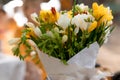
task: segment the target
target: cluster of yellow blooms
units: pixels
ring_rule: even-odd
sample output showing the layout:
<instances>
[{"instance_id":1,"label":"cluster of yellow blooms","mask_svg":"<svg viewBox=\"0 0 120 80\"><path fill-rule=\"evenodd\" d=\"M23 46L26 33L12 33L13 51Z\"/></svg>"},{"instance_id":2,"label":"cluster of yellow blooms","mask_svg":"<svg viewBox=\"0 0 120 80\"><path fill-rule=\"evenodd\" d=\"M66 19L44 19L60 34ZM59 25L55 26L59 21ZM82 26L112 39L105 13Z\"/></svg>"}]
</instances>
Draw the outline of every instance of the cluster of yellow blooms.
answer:
<instances>
[{"instance_id":1,"label":"cluster of yellow blooms","mask_svg":"<svg viewBox=\"0 0 120 80\"><path fill-rule=\"evenodd\" d=\"M104 7L101 3L101 5L96 4L98 3L93 3L92 8L92 16L96 19L93 21L92 22L89 26L87 30L89 31L87 32L89 32L93 31L96 27L100 26L100 24L109 22L110 21L113 19L112 12L109 7ZM48 23L53 23L57 22L61 14L55 10L55 8L50 9L52 10L41 10L40 13L40 18L43 22ZM72 14L73 14L72 10L71 10L67 12L69 18L72 19Z\"/></svg>"},{"instance_id":2,"label":"cluster of yellow blooms","mask_svg":"<svg viewBox=\"0 0 120 80\"><path fill-rule=\"evenodd\" d=\"M96 20L100 21L98 23L100 24L104 22L111 21L113 19L112 12L109 7L105 7L102 5L98 6L98 4L97 3L93 3L92 7L93 9L93 15L96 19Z\"/></svg>"},{"instance_id":3,"label":"cluster of yellow blooms","mask_svg":"<svg viewBox=\"0 0 120 80\"><path fill-rule=\"evenodd\" d=\"M57 21L59 17L59 13L57 12L56 12L55 8L51 8L51 10L41 10L40 13L40 19L45 22L49 23L53 23Z\"/></svg>"}]
</instances>

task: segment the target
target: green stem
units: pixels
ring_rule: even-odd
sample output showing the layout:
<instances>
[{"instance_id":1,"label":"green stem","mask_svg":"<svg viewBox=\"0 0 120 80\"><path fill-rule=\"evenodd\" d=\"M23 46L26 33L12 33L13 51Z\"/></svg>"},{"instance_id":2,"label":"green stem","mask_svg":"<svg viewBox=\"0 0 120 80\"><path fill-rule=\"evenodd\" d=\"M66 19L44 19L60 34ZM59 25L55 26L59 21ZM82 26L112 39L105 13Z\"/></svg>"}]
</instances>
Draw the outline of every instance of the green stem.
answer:
<instances>
[{"instance_id":1,"label":"green stem","mask_svg":"<svg viewBox=\"0 0 120 80\"><path fill-rule=\"evenodd\" d=\"M72 17L74 17L75 13L75 10L76 0L72 0L74 1L73 8L73 13Z\"/></svg>"}]
</instances>

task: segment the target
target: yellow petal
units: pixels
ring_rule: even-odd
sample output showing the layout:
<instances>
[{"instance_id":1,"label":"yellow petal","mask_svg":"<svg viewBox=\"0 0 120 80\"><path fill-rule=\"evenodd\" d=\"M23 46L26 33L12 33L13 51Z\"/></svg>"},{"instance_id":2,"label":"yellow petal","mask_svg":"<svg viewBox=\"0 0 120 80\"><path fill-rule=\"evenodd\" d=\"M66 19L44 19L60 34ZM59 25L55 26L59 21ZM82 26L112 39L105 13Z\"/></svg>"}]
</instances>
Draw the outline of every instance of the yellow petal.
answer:
<instances>
[{"instance_id":1,"label":"yellow petal","mask_svg":"<svg viewBox=\"0 0 120 80\"><path fill-rule=\"evenodd\" d=\"M97 21L95 21L89 26L88 31L89 32L93 31L97 26Z\"/></svg>"},{"instance_id":2,"label":"yellow petal","mask_svg":"<svg viewBox=\"0 0 120 80\"><path fill-rule=\"evenodd\" d=\"M93 10L94 9L97 9L98 7L98 5L95 1L92 5Z\"/></svg>"}]
</instances>

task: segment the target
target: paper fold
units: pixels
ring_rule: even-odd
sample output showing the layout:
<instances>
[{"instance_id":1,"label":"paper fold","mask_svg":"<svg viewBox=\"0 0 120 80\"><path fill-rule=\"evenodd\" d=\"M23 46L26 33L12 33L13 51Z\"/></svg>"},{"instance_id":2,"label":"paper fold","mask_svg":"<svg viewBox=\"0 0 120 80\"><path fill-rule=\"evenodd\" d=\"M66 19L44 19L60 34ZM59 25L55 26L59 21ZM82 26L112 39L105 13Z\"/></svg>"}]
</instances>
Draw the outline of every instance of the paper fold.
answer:
<instances>
[{"instance_id":1,"label":"paper fold","mask_svg":"<svg viewBox=\"0 0 120 80\"><path fill-rule=\"evenodd\" d=\"M89 80L87 79L92 80L99 80L104 76L101 76L101 74L98 75L96 70L95 67L96 60L99 48L99 46L97 42L96 42L92 44L88 47L85 48L79 52L74 56L70 59L69 59L67 63L69 64L67 65L63 64L59 59L49 56L46 54L40 51L34 43L35 42L31 41L29 42L32 43L36 50L39 55L40 58L46 70L46 71L51 78L52 76L52 80L59 80L57 79L62 80Z\"/></svg>"}]
</instances>

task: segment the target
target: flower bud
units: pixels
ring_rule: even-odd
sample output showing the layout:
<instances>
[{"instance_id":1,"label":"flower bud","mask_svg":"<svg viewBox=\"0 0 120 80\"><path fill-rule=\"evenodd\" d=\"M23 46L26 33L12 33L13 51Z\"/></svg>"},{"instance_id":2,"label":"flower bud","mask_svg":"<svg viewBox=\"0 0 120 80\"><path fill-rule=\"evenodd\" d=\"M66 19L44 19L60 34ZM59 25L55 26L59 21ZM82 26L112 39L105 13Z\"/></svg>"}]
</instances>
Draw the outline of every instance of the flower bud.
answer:
<instances>
[{"instance_id":1,"label":"flower bud","mask_svg":"<svg viewBox=\"0 0 120 80\"><path fill-rule=\"evenodd\" d=\"M37 54L35 53L37 52L34 51L30 52L31 57L32 56L35 56Z\"/></svg>"},{"instance_id":2,"label":"flower bud","mask_svg":"<svg viewBox=\"0 0 120 80\"><path fill-rule=\"evenodd\" d=\"M39 24L38 20L37 22L38 15L36 13L32 13L31 15L31 19L35 22Z\"/></svg>"},{"instance_id":3,"label":"flower bud","mask_svg":"<svg viewBox=\"0 0 120 80\"><path fill-rule=\"evenodd\" d=\"M20 38L14 38L9 41L7 42L11 45L18 44L20 40Z\"/></svg>"},{"instance_id":4,"label":"flower bud","mask_svg":"<svg viewBox=\"0 0 120 80\"><path fill-rule=\"evenodd\" d=\"M54 30L55 31L59 33L59 28L57 27L55 27Z\"/></svg>"},{"instance_id":5,"label":"flower bud","mask_svg":"<svg viewBox=\"0 0 120 80\"><path fill-rule=\"evenodd\" d=\"M53 38L54 37L52 32L51 31L47 31L46 33L48 36Z\"/></svg>"},{"instance_id":6,"label":"flower bud","mask_svg":"<svg viewBox=\"0 0 120 80\"><path fill-rule=\"evenodd\" d=\"M62 38L62 43L64 43L68 40L68 36L66 35L65 34Z\"/></svg>"},{"instance_id":7,"label":"flower bud","mask_svg":"<svg viewBox=\"0 0 120 80\"><path fill-rule=\"evenodd\" d=\"M25 24L27 25L27 26L33 29L35 28L35 25L33 23L29 22Z\"/></svg>"},{"instance_id":8,"label":"flower bud","mask_svg":"<svg viewBox=\"0 0 120 80\"><path fill-rule=\"evenodd\" d=\"M39 27L35 27L37 28L34 28L34 32L36 36L40 37L42 34L41 29L40 31Z\"/></svg>"}]
</instances>

